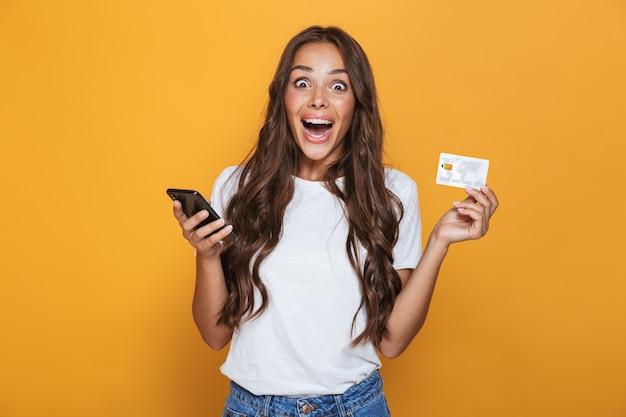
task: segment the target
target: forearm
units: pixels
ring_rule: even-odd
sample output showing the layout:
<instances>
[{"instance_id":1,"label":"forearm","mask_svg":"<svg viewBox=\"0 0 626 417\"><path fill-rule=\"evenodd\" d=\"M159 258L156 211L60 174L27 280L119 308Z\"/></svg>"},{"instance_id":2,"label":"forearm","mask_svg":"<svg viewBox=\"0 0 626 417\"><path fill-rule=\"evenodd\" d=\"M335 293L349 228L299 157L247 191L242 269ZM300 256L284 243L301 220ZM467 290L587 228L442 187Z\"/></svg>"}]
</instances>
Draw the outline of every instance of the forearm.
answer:
<instances>
[{"instance_id":1,"label":"forearm","mask_svg":"<svg viewBox=\"0 0 626 417\"><path fill-rule=\"evenodd\" d=\"M228 295L221 263L219 256L207 258L198 253L196 260L196 283L193 301L193 316L197 327L203 339L212 349L219 350L223 348L230 340L233 332L227 327L217 324Z\"/></svg>"},{"instance_id":2,"label":"forearm","mask_svg":"<svg viewBox=\"0 0 626 417\"><path fill-rule=\"evenodd\" d=\"M396 357L404 351L421 328L426 318L440 268L451 243L469 240L478 239L485 235L489 227L489 220L499 205L498 200L492 190L484 186L477 190L469 187L464 190L470 195L463 201L453 203L454 207L448 210L434 227L421 259L417 266L405 283L395 302L393 310L386 327L387 332L380 344L379 349L382 354L388 357Z\"/></svg>"},{"instance_id":3,"label":"forearm","mask_svg":"<svg viewBox=\"0 0 626 417\"><path fill-rule=\"evenodd\" d=\"M409 277L396 299L393 310L386 326L386 333L381 342L379 347L381 354L390 358L397 357L406 349L425 322L440 268L448 250L448 245L441 242L431 236L425 248L422 256L418 264Z\"/></svg>"}]
</instances>

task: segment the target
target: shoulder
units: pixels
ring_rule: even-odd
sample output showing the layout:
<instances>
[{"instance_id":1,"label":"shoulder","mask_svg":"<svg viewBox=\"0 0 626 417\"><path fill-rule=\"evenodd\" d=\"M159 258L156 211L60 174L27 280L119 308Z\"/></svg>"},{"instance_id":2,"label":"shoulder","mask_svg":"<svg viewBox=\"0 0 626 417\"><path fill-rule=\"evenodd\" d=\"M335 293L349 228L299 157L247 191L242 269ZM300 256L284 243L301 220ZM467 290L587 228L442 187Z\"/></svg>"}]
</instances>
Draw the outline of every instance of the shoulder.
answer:
<instances>
[{"instance_id":1,"label":"shoulder","mask_svg":"<svg viewBox=\"0 0 626 417\"><path fill-rule=\"evenodd\" d=\"M213 188L216 189L221 189L228 184L228 186L236 185L239 176L240 170L239 171L240 166L230 166L223 169L216 179Z\"/></svg>"},{"instance_id":2,"label":"shoulder","mask_svg":"<svg viewBox=\"0 0 626 417\"><path fill-rule=\"evenodd\" d=\"M236 173L236 172L240 166L234 165L233 166L229 166L223 169L222 171L217 178L216 182L219 181L225 182Z\"/></svg>"},{"instance_id":3,"label":"shoulder","mask_svg":"<svg viewBox=\"0 0 626 417\"><path fill-rule=\"evenodd\" d=\"M411 190L413 190L417 188L415 181L408 175L396 169L392 168L385 168L385 184L388 189L396 194L403 194Z\"/></svg>"},{"instance_id":4,"label":"shoulder","mask_svg":"<svg viewBox=\"0 0 626 417\"><path fill-rule=\"evenodd\" d=\"M240 166L229 166L222 170L222 171L215 180L213 184L211 201L221 207L225 207L227 203L235 192L237 191L238 185L238 179L241 173Z\"/></svg>"}]
</instances>

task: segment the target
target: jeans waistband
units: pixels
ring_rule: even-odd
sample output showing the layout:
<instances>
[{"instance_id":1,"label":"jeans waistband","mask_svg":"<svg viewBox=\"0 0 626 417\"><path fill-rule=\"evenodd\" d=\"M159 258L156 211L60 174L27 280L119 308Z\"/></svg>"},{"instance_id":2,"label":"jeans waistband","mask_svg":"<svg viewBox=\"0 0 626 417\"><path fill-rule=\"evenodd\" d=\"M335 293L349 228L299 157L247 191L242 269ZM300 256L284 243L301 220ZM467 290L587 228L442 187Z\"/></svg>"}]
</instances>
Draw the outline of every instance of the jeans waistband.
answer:
<instances>
[{"instance_id":1,"label":"jeans waistband","mask_svg":"<svg viewBox=\"0 0 626 417\"><path fill-rule=\"evenodd\" d=\"M260 410L264 410L268 412L273 412L277 409L304 409L309 416L314 417L317 413L315 411L322 412L318 415L327 415L327 412L335 410L341 415L344 409L350 409L366 402L380 393L383 388L383 381L378 370L375 370L371 375L361 382L351 387L342 394L334 395L314 396L290 397L267 395L262 395L258 396L253 394L237 384L231 381L230 389L233 396L246 403Z\"/></svg>"}]
</instances>

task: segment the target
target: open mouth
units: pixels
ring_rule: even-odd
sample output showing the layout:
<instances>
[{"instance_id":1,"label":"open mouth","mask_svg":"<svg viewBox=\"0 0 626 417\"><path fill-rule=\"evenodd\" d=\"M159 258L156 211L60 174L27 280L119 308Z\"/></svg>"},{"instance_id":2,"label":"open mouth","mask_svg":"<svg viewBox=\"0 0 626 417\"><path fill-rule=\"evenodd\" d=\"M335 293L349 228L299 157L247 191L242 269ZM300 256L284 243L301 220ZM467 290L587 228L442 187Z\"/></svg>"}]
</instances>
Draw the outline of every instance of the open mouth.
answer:
<instances>
[{"instance_id":1,"label":"open mouth","mask_svg":"<svg viewBox=\"0 0 626 417\"><path fill-rule=\"evenodd\" d=\"M321 138L325 136L331 130L333 126L333 122L329 120L321 119L303 119L302 124L305 130L311 137L316 138Z\"/></svg>"}]
</instances>

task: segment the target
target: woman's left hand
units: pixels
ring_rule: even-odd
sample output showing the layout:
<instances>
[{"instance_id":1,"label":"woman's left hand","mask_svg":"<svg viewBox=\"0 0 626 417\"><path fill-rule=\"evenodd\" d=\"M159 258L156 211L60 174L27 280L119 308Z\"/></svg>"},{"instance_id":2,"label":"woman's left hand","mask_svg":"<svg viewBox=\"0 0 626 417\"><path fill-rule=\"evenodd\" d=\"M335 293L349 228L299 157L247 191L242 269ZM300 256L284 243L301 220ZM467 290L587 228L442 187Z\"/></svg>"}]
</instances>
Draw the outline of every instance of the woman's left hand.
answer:
<instances>
[{"instance_id":1,"label":"woman's left hand","mask_svg":"<svg viewBox=\"0 0 626 417\"><path fill-rule=\"evenodd\" d=\"M445 213L433 229L432 235L441 242L447 245L453 243L467 240L478 239L485 235L489 228L489 222L491 217L497 208L499 203L494 192L486 186L482 186L479 190L467 187L465 190L469 195L466 199L460 202L454 202L454 207Z\"/></svg>"}]
</instances>

